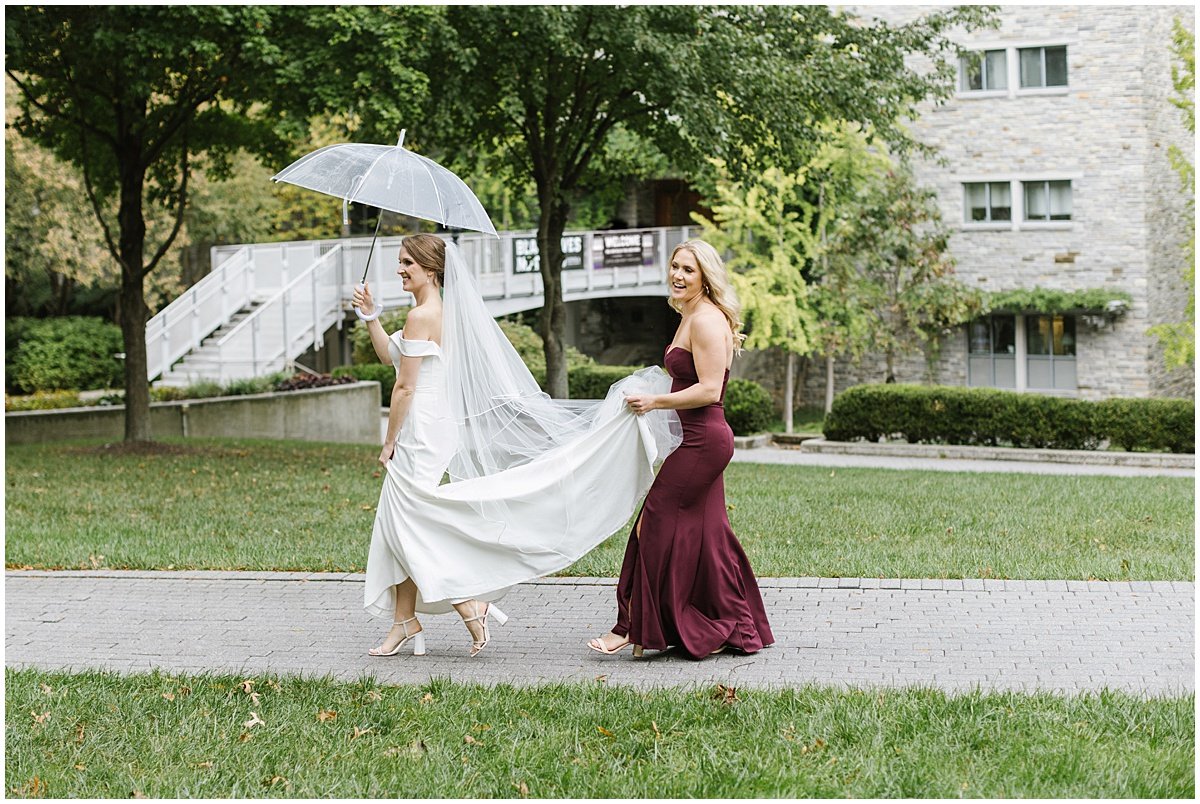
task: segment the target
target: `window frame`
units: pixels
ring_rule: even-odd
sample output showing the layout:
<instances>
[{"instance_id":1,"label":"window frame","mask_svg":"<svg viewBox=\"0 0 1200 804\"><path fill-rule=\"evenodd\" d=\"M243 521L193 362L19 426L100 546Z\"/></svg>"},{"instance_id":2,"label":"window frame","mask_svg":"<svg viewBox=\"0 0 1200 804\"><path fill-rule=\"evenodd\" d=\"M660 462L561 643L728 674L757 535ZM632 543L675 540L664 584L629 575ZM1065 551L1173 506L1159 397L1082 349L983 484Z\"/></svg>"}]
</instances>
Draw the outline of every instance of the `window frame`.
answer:
<instances>
[{"instance_id":1,"label":"window frame","mask_svg":"<svg viewBox=\"0 0 1200 804\"><path fill-rule=\"evenodd\" d=\"M1074 187L1071 179L1024 179L1020 180L1022 204L1022 223L1038 225L1053 224L1061 225L1072 223L1074 219ZM1056 183L1066 183L1071 206L1071 214L1065 218L1057 218L1053 217L1051 189L1050 185ZM1027 189L1039 183L1044 194L1043 202L1045 206L1046 214L1045 218L1030 218L1028 206L1025 202Z\"/></svg>"},{"instance_id":2,"label":"window frame","mask_svg":"<svg viewBox=\"0 0 1200 804\"><path fill-rule=\"evenodd\" d=\"M964 55L979 54L986 60L986 52L1005 50L1006 76L1006 89L963 89L963 56L958 58L958 79L955 86L955 97L966 101L1003 98L1015 99L1022 96L1053 95L1065 95L1082 88L1072 78L1070 53L1079 43L1074 36L1049 40L1038 39L1007 41L981 41L959 44ZM1043 82L1042 86L1021 87L1020 60L1021 51L1040 49L1039 63ZM1045 86L1046 71L1045 64L1045 50L1056 48L1064 48L1066 84Z\"/></svg>"},{"instance_id":3,"label":"window frame","mask_svg":"<svg viewBox=\"0 0 1200 804\"><path fill-rule=\"evenodd\" d=\"M1009 93L1009 49L1005 47L994 47L970 51L959 57L958 93L977 97L981 95L1004 96ZM991 72L988 66L988 53L1004 53L1004 68L1003 73L1004 87L996 87L988 85L995 82L989 81ZM981 89L973 89L966 85L967 71L967 58L978 57L980 65L980 71Z\"/></svg>"},{"instance_id":4,"label":"window frame","mask_svg":"<svg viewBox=\"0 0 1200 804\"><path fill-rule=\"evenodd\" d=\"M1065 90L1070 88L1070 75L1068 49L1067 44L1043 44L1015 48L1018 62L1018 82L1017 91L1026 91ZM1051 85L1047 84L1046 50L1059 48L1063 49L1065 83ZM1021 63L1021 54L1026 51L1039 51L1039 67L1041 83L1036 85L1025 85L1022 80Z\"/></svg>"}]
</instances>

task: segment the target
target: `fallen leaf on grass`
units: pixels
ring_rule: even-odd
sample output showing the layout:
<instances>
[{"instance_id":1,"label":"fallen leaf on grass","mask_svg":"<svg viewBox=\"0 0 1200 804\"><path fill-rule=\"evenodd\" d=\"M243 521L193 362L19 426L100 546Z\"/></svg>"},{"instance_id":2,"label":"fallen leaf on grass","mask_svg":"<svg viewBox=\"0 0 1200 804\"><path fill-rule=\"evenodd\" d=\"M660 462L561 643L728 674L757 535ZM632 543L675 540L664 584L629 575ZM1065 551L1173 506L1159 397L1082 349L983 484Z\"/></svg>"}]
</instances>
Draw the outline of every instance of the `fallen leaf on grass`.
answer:
<instances>
[{"instance_id":1,"label":"fallen leaf on grass","mask_svg":"<svg viewBox=\"0 0 1200 804\"><path fill-rule=\"evenodd\" d=\"M34 723L40 725L50 718L51 714L49 711L39 714L35 711L31 710L30 713L34 721Z\"/></svg>"},{"instance_id":2,"label":"fallen leaf on grass","mask_svg":"<svg viewBox=\"0 0 1200 804\"><path fill-rule=\"evenodd\" d=\"M75 743L80 744L84 741L85 731L85 726L82 722L77 724L76 731L76 736Z\"/></svg>"},{"instance_id":3,"label":"fallen leaf on grass","mask_svg":"<svg viewBox=\"0 0 1200 804\"><path fill-rule=\"evenodd\" d=\"M423 755L427 750L426 744L420 740L415 740L406 746L394 746L390 747L383 752L385 756L391 757L405 755L414 757Z\"/></svg>"},{"instance_id":4,"label":"fallen leaf on grass","mask_svg":"<svg viewBox=\"0 0 1200 804\"><path fill-rule=\"evenodd\" d=\"M207 769L213 767L213 761L206 761L199 763L193 763L192 767L199 769Z\"/></svg>"},{"instance_id":5,"label":"fallen leaf on grass","mask_svg":"<svg viewBox=\"0 0 1200 804\"><path fill-rule=\"evenodd\" d=\"M335 719L337 715L336 711L324 710L320 710L316 715L318 722L326 722Z\"/></svg>"},{"instance_id":6,"label":"fallen leaf on grass","mask_svg":"<svg viewBox=\"0 0 1200 804\"><path fill-rule=\"evenodd\" d=\"M290 789L292 785L285 777L279 775L275 775L267 782L267 786L272 787L278 784L283 784L285 789Z\"/></svg>"},{"instance_id":7,"label":"fallen leaf on grass","mask_svg":"<svg viewBox=\"0 0 1200 804\"><path fill-rule=\"evenodd\" d=\"M606 674L596 675L595 680L600 683L606 683L608 677Z\"/></svg>"},{"instance_id":8,"label":"fallen leaf on grass","mask_svg":"<svg viewBox=\"0 0 1200 804\"><path fill-rule=\"evenodd\" d=\"M372 727L361 729L358 727L354 727L352 732L350 734L349 739L353 740L373 731Z\"/></svg>"},{"instance_id":9,"label":"fallen leaf on grass","mask_svg":"<svg viewBox=\"0 0 1200 804\"><path fill-rule=\"evenodd\" d=\"M131 795L132 798L137 799L145 799L149 797L140 790L134 790Z\"/></svg>"},{"instance_id":10,"label":"fallen leaf on grass","mask_svg":"<svg viewBox=\"0 0 1200 804\"><path fill-rule=\"evenodd\" d=\"M244 732L239 735L239 741L244 743L250 741L252 738L252 734L249 732Z\"/></svg>"},{"instance_id":11,"label":"fallen leaf on grass","mask_svg":"<svg viewBox=\"0 0 1200 804\"><path fill-rule=\"evenodd\" d=\"M518 792L521 797L529 797L529 789L527 785L523 780L515 786Z\"/></svg>"},{"instance_id":12,"label":"fallen leaf on grass","mask_svg":"<svg viewBox=\"0 0 1200 804\"><path fill-rule=\"evenodd\" d=\"M432 693L426 692L421 699L421 703L424 704L433 702L434 698Z\"/></svg>"},{"instance_id":13,"label":"fallen leaf on grass","mask_svg":"<svg viewBox=\"0 0 1200 804\"><path fill-rule=\"evenodd\" d=\"M48 791L48 785L36 775L30 779L20 788L15 791L18 795L28 797L42 797L46 795Z\"/></svg>"},{"instance_id":14,"label":"fallen leaf on grass","mask_svg":"<svg viewBox=\"0 0 1200 804\"><path fill-rule=\"evenodd\" d=\"M175 699L175 695L172 693L162 693L162 698L168 701L172 701Z\"/></svg>"},{"instance_id":15,"label":"fallen leaf on grass","mask_svg":"<svg viewBox=\"0 0 1200 804\"><path fill-rule=\"evenodd\" d=\"M249 695L252 701L252 705L258 705L260 702L260 693L256 692L250 692Z\"/></svg>"},{"instance_id":16,"label":"fallen leaf on grass","mask_svg":"<svg viewBox=\"0 0 1200 804\"><path fill-rule=\"evenodd\" d=\"M609 737L615 737L614 733L605 728L601 726L597 726L597 731L603 735Z\"/></svg>"},{"instance_id":17,"label":"fallen leaf on grass","mask_svg":"<svg viewBox=\"0 0 1200 804\"><path fill-rule=\"evenodd\" d=\"M651 724L655 735L655 740L661 739L662 735L656 722L652 720Z\"/></svg>"},{"instance_id":18,"label":"fallen leaf on grass","mask_svg":"<svg viewBox=\"0 0 1200 804\"><path fill-rule=\"evenodd\" d=\"M247 679L242 681L237 685L243 692L250 695L253 691L254 684L253 680Z\"/></svg>"},{"instance_id":19,"label":"fallen leaf on grass","mask_svg":"<svg viewBox=\"0 0 1200 804\"><path fill-rule=\"evenodd\" d=\"M473 735L468 734L464 736L464 743L471 745L482 745L482 743L472 736Z\"/></svg>"},{"instance_id":20,"label":"fallen leaf on grass","mask_svg":"<svg viewBox=\"0 0 1200 804\"><path fill-rule=\"evenodd\" d=\"M53 691L51 687L44 683L40 683L40 688L43 694L48 695L53 695Z\"/></svg>"},{"instance_id":21,"label":"fallen leaf on grass","mask_svg":"<svg viewBox=\"0 0 1200 804\"><path fill-rule=\"evenodd\" d=\"M376 702L380 701L382 697L381 693L377 690L369 690L365 695L366 698L371 701Z\"/></svg>"},{"instance_id":22,"label":"fallen leaf on grass","mask_svg":"<svg viewBox=\"0 0 1200 804\"><path fill-rule=\"evenodd\" d=\"M739 700L736 693L736 688L726 686L722 684L717 684L713 692L712 697L727 705L731 705Z\"/></svg>"},{"instance_id":23,"label":"fallen leaf on grass","mask_svg":"<svg viewBox=\"0 0 1200 804\"><path fill-rule=\"evenodd\" d=\"M281 686L274 680L268 680L266 683L268 687L276 691L281 691Z\"/></svg>"},{"instance_id":24,"label":"fallen leaf on grass","mask_svg":"<svg viewBox=\"0 0 1200 804\"><path fill-rule=\"evenodd\" d=\"M251 711L252 716L250 720L246 721L243 725L244 728L248 730L257 725L265 725L265 721L261 720L257 712Z\"/></svg>"},{"instance_id":25,"label":"fallen leaf on grass","mask_svg":"<svg viewBox=\"0 0 1200 804\"><path fill-rule=\"evenodd\" d=\"M86 771L86 766L81 764L75 764L74 767L77 770L82 771Z\"/></svg>"}]
</instances>

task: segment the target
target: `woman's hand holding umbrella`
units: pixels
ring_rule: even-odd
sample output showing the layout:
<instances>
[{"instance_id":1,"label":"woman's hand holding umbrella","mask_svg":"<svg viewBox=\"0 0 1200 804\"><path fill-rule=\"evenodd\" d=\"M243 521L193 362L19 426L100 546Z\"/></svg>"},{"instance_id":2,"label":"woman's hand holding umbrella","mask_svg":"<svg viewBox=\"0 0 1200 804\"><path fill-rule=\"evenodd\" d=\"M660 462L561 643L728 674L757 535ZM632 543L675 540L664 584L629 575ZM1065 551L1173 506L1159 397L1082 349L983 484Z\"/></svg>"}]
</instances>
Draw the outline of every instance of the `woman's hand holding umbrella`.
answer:
<instances>
[{"instance_id":1,"label":"woman's hand holding umbrella","mask_svg":"<svg viewBox=\"0 0 1200 804\"><path fill-rule=\"evenodd\" d=\"M353 296L352 305L359 311L374 311L376 307L375 302L369 291L369 283L365 283L356 284ZM367 321L373 319L363 319Z\"/></svg>"}]
</instances>

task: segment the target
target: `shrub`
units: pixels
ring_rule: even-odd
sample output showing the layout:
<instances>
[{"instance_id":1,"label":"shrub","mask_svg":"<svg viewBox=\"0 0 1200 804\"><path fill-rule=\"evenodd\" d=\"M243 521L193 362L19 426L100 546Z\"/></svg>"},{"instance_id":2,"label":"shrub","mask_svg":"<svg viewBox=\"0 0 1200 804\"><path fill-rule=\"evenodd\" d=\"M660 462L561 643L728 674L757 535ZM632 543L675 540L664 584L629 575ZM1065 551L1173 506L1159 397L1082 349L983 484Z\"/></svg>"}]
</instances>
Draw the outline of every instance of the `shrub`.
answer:
<instances>
[{"instance_id":1,"label":"shrub","mask_svg":"<svg viewBox=\"0 0 1200 804\"><path fill-rule=\"evenodd\" d=\"M5 395L5 411L25 411L46 410L79 407L83 405L78 392L74 391L40 391L29 395L13 396Z\"/></svg>"},{"instance_id":2,"label":"shrub","mask_svg":"<svg viewBox=\"0 0 1200 804\"><path fill-rule=\"evenodd\" d=\"M352 365L336 367L331 374L335 377L348 376L360 381L375 381L380 383L381 399L381 406L386 407L390 405L390 397L396 378L396 373L393 366L376 362L372 364Z\"/></svg>"},{"instance_id":3,"label":"shrub","mask_svg":"<svg viewBox=\"0 0 1200 804\"><path fill-rule=\"evenodd\" d=\"M724 400L725 417L735 435L740 436L750 435L762 432L768 429L774 421L775 413L773 401L765 389L756 382L743 379L732 379L727 384Z\"/></svg>"},{"instance_id":4,"label":"shrub","mask_svg":"<svg viewBox=\"0 0 1200 804\"><path fill-rule=\"evenodd\" d=\"M55 390L86 390L110 388L121 384L123 369L122 361L114 356L123 350L120 328L99 318L79 317L59 317L19 323L10 330L19 340L15 349L9 344L13 354L8 375L15 388L29 392Z\"/></svg>"},{"instance_id":5,"label":"shrub","mask_svg":"<svg viewBox=\"0 0 1200 804\"><path fill-rule=\"evenodd\" d=\"M569 368L568 377L568 391L570 399L604 399L612 384L643 368L636 366L614 366L597 364L593 363Z\"/></svg>"},{"instance_id":6,"label":"shrub","mask_svg":"<svg viewBox=\"0 0 1200 804\"><path fill-rule=\"evenodd\" d=\"M327 387L352 383L356 381L354 377L349 375L332 376L328 375L315 375L300 373L291 376L283 375L277 378L273 387L275 391L293 391Z\"/></svg>"},{"instance_id":7,"label":"shrub","mask_svg":"<svg viewBox=\"0 0 1200 804\"><path fill-rule=\"evenodd\" d=\"M380 362L370 339L367 322L356 320L356 324L350 333L352 348L352 362L356 365L364 365ZM381 315L378 320L388 335L403 329L410 307L404 307Z\"/></svg>"},{"instance_id":8,"label":"shrub","mask_svg":"<svg viewBox=\"0 0 1200 804\"><path fill-rule=\"evenodd\" d=\"M856 386L838 395L825 421L824 434L827 439L842 441L860 439L876 441L883 437L898 437L913 443L934 443L1062 449L1096 449L1105 438L1128 449L1167 449L1177 452L1194 452L1194 401L1127 399L1096 402L994 389L886 384Z\"/></svg>"},{"instance_id":9,"label":"shrub","mask_svg":"<svg viewBox=\"0 0 1200 804\"><path fill-rule=\"evenodd\" d=\"M1180 453L1195 453L1195 406L1193 400L1171 399L1110 399L1097 403L1097 414L1101 428L1112 444L1130 451L1139 449Z\"/></svg>"}]
</instances>

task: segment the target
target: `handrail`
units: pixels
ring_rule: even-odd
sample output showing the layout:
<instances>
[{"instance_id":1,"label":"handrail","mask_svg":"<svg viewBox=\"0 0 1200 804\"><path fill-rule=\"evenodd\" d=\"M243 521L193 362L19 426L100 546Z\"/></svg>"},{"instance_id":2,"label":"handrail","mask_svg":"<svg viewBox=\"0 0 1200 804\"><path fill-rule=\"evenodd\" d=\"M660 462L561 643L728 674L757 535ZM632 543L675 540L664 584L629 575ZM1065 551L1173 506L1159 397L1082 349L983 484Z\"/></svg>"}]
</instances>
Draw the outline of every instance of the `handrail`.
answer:
<instances>
[{"instance_id":1,"label":"handrail","mask_svg":"<svg viewBox=\"0 0 1200 804\"><path fill-rule=\"evenodd\" d=\"M253 252L254 246L246 245L239 249L155 315L146 323L146 343L148 380L166 372L174 361L196 348L207 335L222 325L244 302L241 298L224 304L205 320L199 317L204 304L219 294L229 293L232 284L252 274ZM192 322L184 338L176 340L172 338L172 325L181 323L179 316L184 316ZM254 289L243 287L244 293L250 293Z\"/></svg>"},{"instance_id":2,"label":"handrail","mask_svg":"<svg viewBox=\"0 0 1200 804\"><path fill-rule=\"evenodd\" d=\"M227 333L218 340L216 345L220 347L229 341L234 335L247 326L256 318L265 315L265 311L275 302L281 299L302 281L311 280L311 276L321 264L340 252L342 246L339 244L328 252L320 257L298 276L265 301Z\"/></svg>"}]
</instances>

